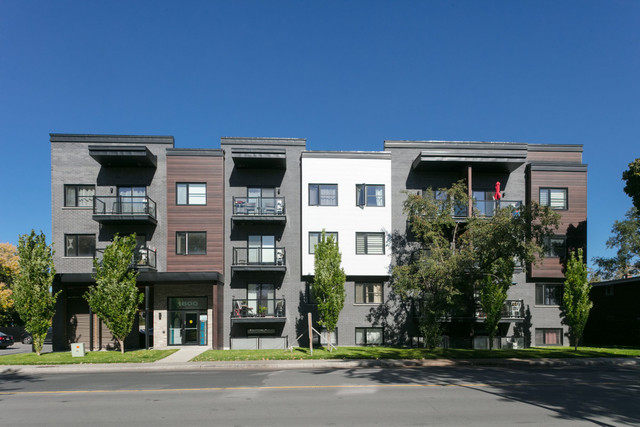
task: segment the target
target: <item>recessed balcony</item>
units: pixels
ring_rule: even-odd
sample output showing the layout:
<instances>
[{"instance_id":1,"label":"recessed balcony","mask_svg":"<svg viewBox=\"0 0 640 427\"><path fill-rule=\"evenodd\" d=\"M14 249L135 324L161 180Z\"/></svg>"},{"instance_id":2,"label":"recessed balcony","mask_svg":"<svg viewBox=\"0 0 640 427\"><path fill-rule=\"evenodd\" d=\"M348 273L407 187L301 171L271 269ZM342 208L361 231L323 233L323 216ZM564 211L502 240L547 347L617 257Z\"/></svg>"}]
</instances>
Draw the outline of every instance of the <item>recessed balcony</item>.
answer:
<instances>
[{"instance_id":1,"label":"recessed balcony","mask_svg":"<svg viewBox=\"0 0 640 427\"><path fill-rule=\"evenodd\" d=\"M128 223L157 224L157 213L156 202L150 198L145 196L141 197L105 196L95 196L93 204L93 213L92 218L96 221L102 224L119 224Z\"/></svg>"},{"instance_id":2,"label":"recessed balcony","mask_svg":"<svg viewBox=\"0 0 640 427\"><path fill-rule=\"evenodd\" d=\"M286 253L285 248L245 247L233 247L232 272L250 271L257 272L286 272Z\"/></svg>"},{"instance_id":3,"label":"recessed balcony","mask_svg":"<svg viewBox=\"0 0 640 427\"><path fill-rule=\"evenodd\" d=\"M520 322L524 320L525 315L524 304L524 300L506 300L503 306L501 317L501 321L509 321ZM484 321L486 318L486 314L477 303L475 315L477 321Z\"/></svg>"},{"instance_id":4,"label":"recessed balcony","mask_svg":"<svg viewBox=\"0 0 640 427\"><path fill-rule=\"evenodd\" d=\"M286 223L285 201L285 197L233 197L233 203L232 222L239 223L245 222L249 223L256 222L262 223L266 222L271 223Z\"/></svg>"},{"instance_id":5,"label":"recessed balcony","mask_svg":"<svg viewBox=\"0 0 640 427\"><path fill-rule=\"evenodd\" d=\"M284 298L263 298L261 299L232 299L232 306L231 319L232 323L284 323L286 320L286 307Z\"/></svg>"},{"instance_id":6,"label":"recessed balcony","mask_svg":"<svg viewBox=\"0 0 640 427\"><path fill-rule=\"evenodd\" d=\"M508 208L512 208L514 213L515 214L519 213L522 205L522 202L518 200L506 200L503 199L499 200L478 200L474 201L474 216L481 217L493 217L499 209Z\"/></svg>"}]
</instances>

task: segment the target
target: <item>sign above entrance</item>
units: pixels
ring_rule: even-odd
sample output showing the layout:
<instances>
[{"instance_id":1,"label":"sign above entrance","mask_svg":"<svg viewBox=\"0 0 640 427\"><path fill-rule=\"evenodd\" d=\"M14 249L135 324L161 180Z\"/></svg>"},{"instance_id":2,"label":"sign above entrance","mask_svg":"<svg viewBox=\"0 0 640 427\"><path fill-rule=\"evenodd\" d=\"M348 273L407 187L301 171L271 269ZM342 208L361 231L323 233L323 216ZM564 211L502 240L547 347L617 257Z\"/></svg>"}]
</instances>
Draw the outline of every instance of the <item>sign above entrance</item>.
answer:
<instances>
[{"instance_id":1,"label":"sign above entrance","mask_svg":"<svg viewBox=\"0 0 640 427\"><path fill-rule=\"evenodd\" d=\"M169 310L207 310L207 297L169 297Z\"/></svg>"}]
</instances>

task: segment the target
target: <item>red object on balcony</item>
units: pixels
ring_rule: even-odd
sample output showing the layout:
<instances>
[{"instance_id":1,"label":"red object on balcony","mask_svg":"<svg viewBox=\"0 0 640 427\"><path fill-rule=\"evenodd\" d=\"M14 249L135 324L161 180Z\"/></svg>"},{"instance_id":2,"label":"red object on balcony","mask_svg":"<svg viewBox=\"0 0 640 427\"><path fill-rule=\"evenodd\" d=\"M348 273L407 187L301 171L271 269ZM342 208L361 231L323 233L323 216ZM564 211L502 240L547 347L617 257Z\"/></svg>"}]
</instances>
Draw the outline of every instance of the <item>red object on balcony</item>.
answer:
<instances>
[{"instance_id":1,"label":"red object on balcony","mask_svg":"<svg viewBox=\"0 0 640 427\"><path fill-rule=\"evenodd\" d=\"M498 180L495 185L495 189L496 191L493 198L495 199L493 200L500 200L502 196L501 197L500 188L500 183Z\"/></svg>"}]
</instances>

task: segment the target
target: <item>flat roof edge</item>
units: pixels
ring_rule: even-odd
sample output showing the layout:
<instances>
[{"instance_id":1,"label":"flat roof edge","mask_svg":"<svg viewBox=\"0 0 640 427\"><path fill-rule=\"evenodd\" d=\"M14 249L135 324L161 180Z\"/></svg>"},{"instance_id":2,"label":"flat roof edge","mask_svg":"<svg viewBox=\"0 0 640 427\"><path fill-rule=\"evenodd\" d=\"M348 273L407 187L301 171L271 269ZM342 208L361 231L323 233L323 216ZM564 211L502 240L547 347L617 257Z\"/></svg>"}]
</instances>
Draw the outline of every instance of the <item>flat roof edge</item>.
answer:
<instances>
[{"instance_id":1,"label":"flat roof edge","mask_svg":"<svg viewBox=\"0 0 640 427\"><path fill-rule=\"evenodd\" d=\"M90 143L107 143L130 144L169 144L173 146L175 141L173 136L135 135L118 135L96 134L64 134L50 133L50 142L67 142Z\"/></svg>"},{"instance_id":2,"label":"flat roof edge","mask_svg":"<svg viewBox=\"0 0 640 427\"><path fill-rule=\"evenodd\" d=\"M225 154L222 149L193 149L175 148L171 148L166 150L166 156L202 156L221 157Z\"/></svg>"},{"instance_id":3,"label":"flat roof edge","mask_svg":"<svg viewBox=\"0 0 640 427\"><path fill-rule=\"evenodd\" d=\"M391 160L392 152L382 151L304 151L301 155L302 158L354 158L379 159Z\"/></svg>"}]
</instances>

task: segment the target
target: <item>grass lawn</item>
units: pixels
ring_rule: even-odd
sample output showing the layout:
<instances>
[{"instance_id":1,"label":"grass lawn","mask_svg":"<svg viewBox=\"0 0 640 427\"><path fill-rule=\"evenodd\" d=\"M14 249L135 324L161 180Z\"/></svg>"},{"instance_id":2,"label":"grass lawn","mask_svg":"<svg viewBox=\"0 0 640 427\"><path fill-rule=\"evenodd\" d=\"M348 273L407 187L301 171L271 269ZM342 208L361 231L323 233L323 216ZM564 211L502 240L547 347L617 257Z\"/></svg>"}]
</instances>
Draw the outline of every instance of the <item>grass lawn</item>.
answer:
<instances>
[{"instance_id":1,"label":"grass lawn","mask_svg":"<svg viewBox=\"0 0 640 427\"><path fill-rule=\"evenodd\" d=\"M640 349L618 348L599 348L579 347L578 352L569 347L543 348L532 348L517 350L494 350L440 349L430 350L418 348L370 347L339 347L331 353L323 348L314 348L313 355L309 354L309 348L295 348L291 351L275 350L209 350L196 357L193 361L231 361L254 360L290 360L335 359L343 360L358 359L479 359L502 358L522 358L526 359L539 358L573 358L596 357L640 357Z\"/></svg>"},{"instance_id":2,"label":"grass lawn","mask_svg":"<svg viewBox=\"0 0 640 427\"><path fill-rule=\"evenodd\" d=\"M154 362L168 356L178 350L144 350L128 351L123 354L118 351L101 351L87 352L85 357L72 357L71 351L47 353L37 356L36 353L25 353L0 356L0 365L52 365L75 364L117 363L145 363Z\"/></svg>"}]
</instances>

